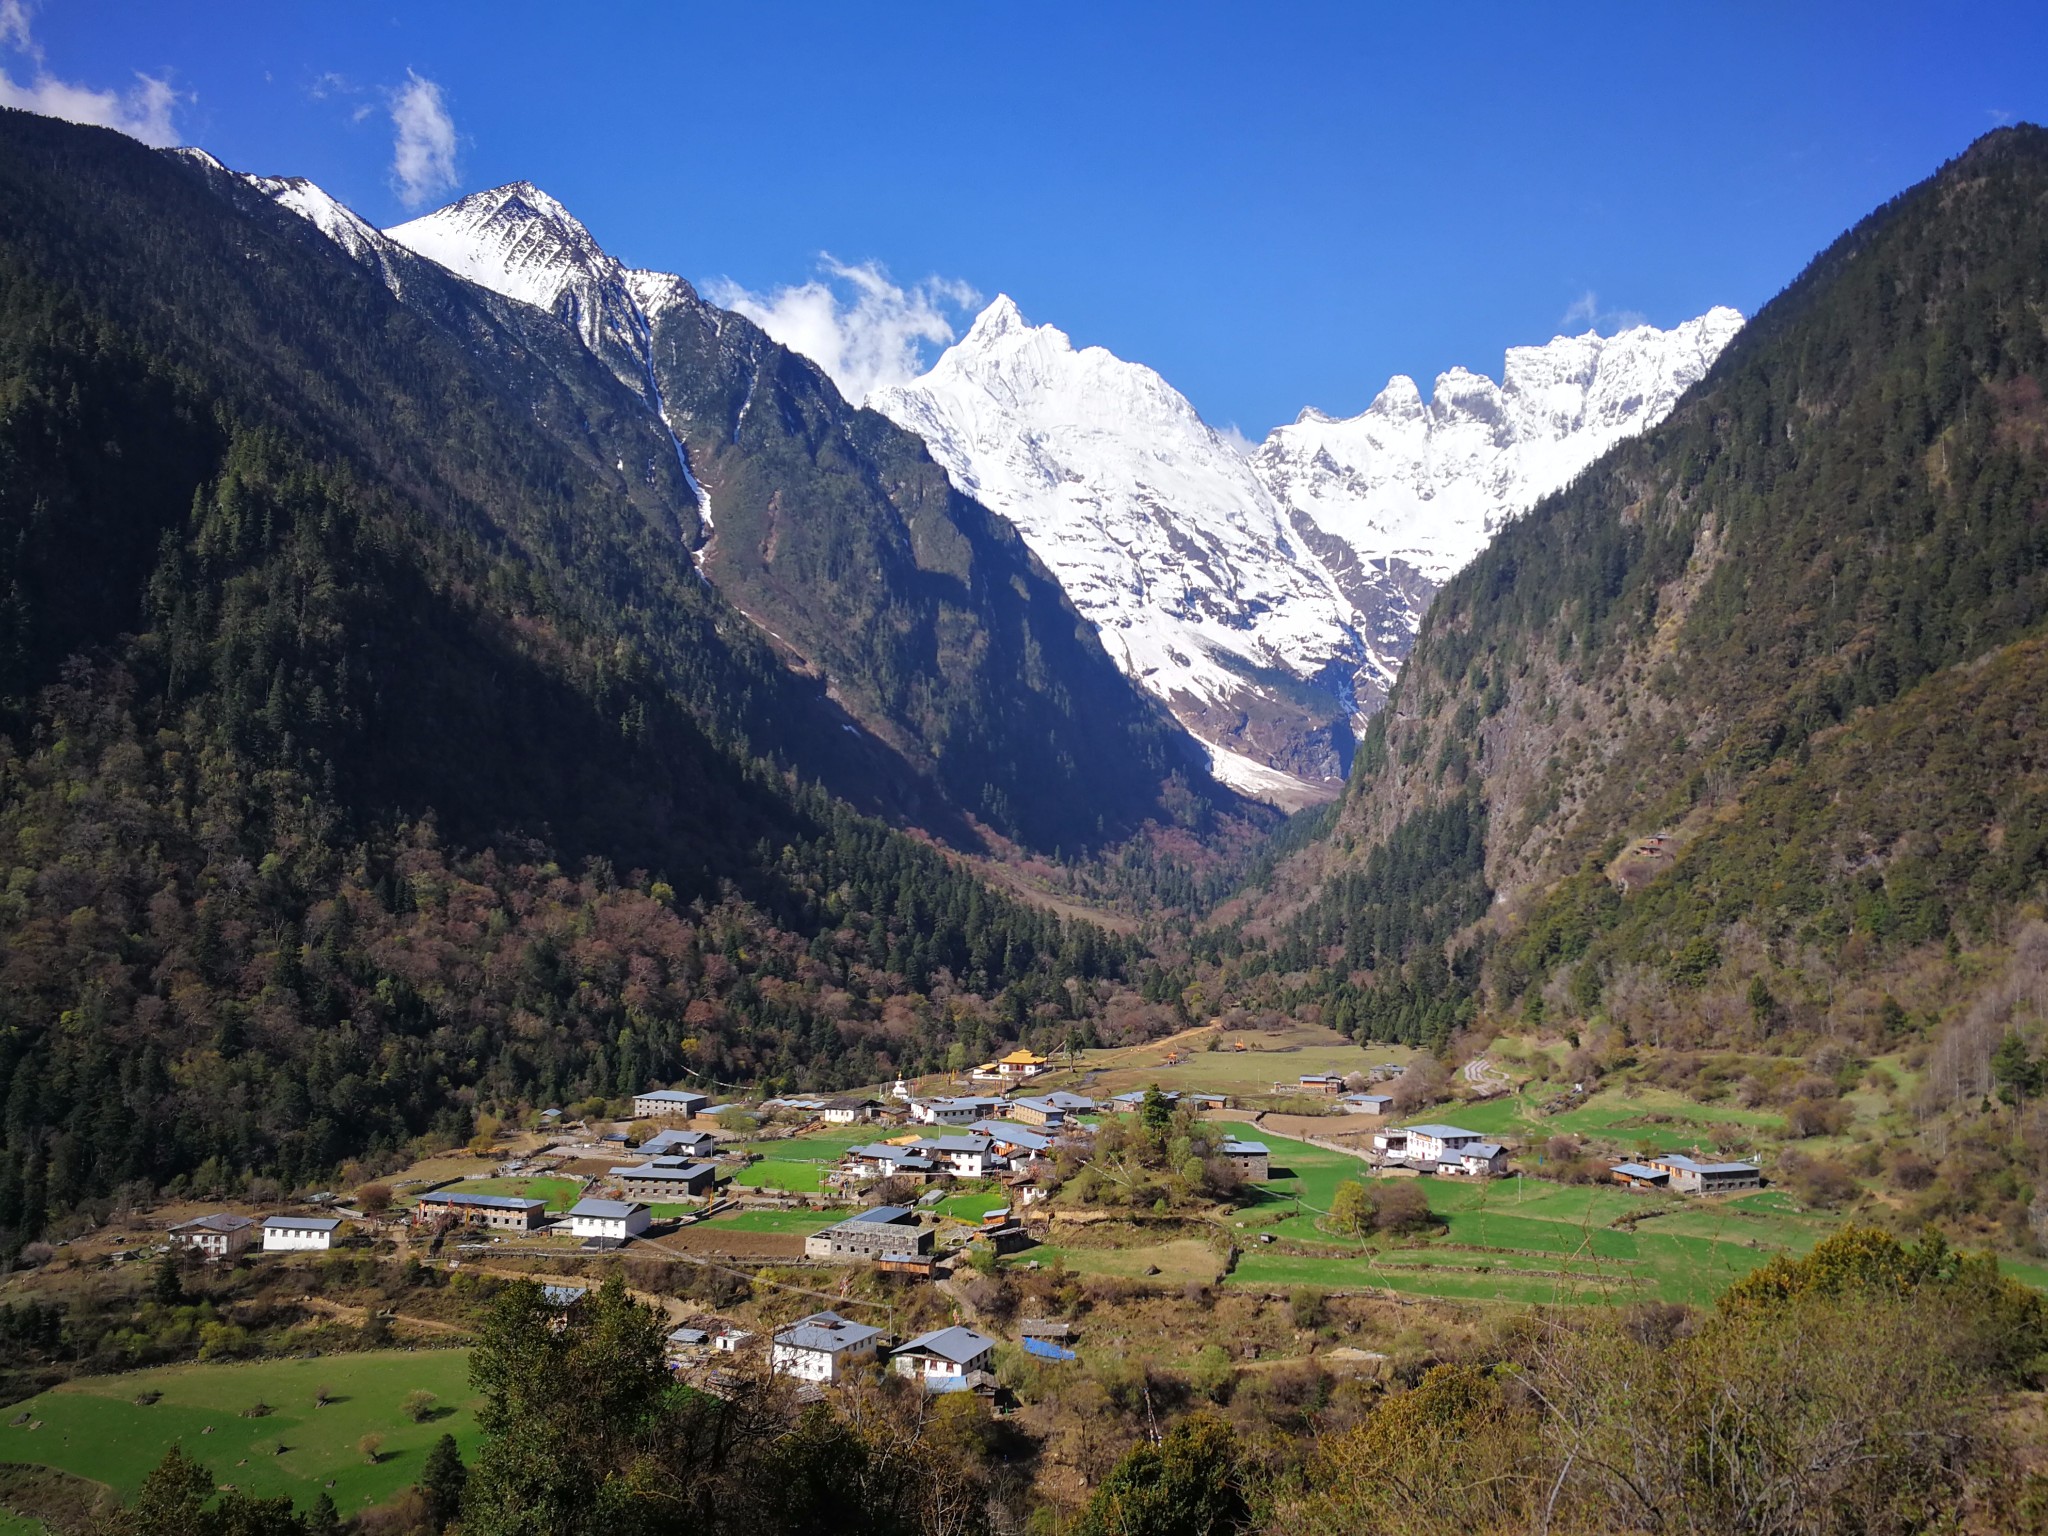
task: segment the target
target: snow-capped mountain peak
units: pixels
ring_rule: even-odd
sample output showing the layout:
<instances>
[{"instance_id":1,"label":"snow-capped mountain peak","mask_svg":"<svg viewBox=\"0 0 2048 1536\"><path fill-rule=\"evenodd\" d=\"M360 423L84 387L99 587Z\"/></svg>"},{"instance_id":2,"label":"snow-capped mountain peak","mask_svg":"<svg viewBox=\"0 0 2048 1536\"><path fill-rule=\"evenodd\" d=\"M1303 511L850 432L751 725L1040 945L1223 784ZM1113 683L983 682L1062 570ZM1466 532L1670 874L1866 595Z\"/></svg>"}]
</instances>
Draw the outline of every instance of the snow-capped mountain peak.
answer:
<instances>
[{"instance_id":1,"label":"snow-capped mountain peak","mask_svg":"<svg viewBox=\"0 0 2048 1536\"><path fill-rule=\"evenodd\" d=\"M1654 425L1700 377L1743 321L1723 307L1665 332L1643 325L1608 338L1591 333L1507 350L1500 382L1460 366L1441 373L1427 397L1411 377L1394 376L1361 414L1342 420L1310 407L1244 459L1156 372L1027 320L1003 294L920 380L877 393L868 403L922 437L959 487L1010 517L1131 673L1212 748L1219 774L1255 793L1273 794L1276 769L1328 785L1348 766L1349 728L1384 697L1435 587L1476 554L1493 532L1620 440Z\"/></svg>"},{"instance_id":2,"label":"snow-capped mountain peak","mask_svg":"<svg viewBox=\"0 0 2048 1536\"><path fill-rule=\"evenodd\" d=\"M586 227L557 200L529 182L519 181L470 195L422 217L389 228L385 235L455 274L499 294L547 310L575 326L587 346L606 361L621 380L644 390L648 379L648 326L625 267L599 245Z\"/></svg>"},{"instance_id":3,"label":"snow-capped mountain peak","mask_svg":"<svg viewBox=\"0 0 2048 1536\"><path fill-rule=\"evenodd\" d=\"M1349 703L1330 696L1321 725L1341 739L1305 740L1296 720L1277 731L1253 675L1349 675L1364 658L1347 603L1315 561L1303 559L1284 517L1244 459L1157 372L1096 347L1076 348L1063 331L1027 322L1011 299L1001 295L924 377L906 386L877 391L867 403L923 438L959 488L1009 517L1100 632L1111 654L1205 740L1310 778L1334 777L1348 750Z\"/></svg>"}]
</instances>

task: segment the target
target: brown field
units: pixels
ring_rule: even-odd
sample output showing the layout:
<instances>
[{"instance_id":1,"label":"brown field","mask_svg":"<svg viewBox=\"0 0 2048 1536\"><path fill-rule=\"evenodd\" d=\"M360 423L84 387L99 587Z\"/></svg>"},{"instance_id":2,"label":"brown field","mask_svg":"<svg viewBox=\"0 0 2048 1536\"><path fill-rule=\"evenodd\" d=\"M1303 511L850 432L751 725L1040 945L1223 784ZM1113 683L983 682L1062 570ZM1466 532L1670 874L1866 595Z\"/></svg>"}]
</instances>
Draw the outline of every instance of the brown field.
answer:
<instances>
[{"instance_id":1,"label":"brown field","mask_svg":"<svg viewBox=\"0 0 2048 1536\"><path fill-rule=\"evenodd\" d=\"M681 1228L660 1240L660 1246L690 1253L769 1262L802 1258L805 1237L799 1233L783 1233L736 1230L713 1222Z\"/></svg>"}]
</instances>

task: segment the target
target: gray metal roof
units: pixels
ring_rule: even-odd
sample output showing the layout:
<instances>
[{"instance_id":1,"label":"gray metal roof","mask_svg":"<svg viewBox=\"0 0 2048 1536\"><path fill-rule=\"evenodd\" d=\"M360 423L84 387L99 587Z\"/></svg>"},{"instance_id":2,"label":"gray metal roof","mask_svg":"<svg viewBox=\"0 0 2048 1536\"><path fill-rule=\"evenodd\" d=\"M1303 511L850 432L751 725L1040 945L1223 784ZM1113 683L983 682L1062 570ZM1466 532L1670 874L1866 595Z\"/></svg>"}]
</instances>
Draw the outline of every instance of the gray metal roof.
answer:
<instances>
[{"instance_id":1,"label":"gray metal roof","mask_svg":"<svg viewBox=\"0 0 2048 1536\"><path fill-rule=\"evenodd\" d=\"M893 1354L929 1353L957 1364L964 1364L993 1347L996 1341L972 1329L957 1325L926 1332L907 1342Z\"/></svg>"},{"instance_id":2,"label":"gray metal roof","mask_svg":"<svg viewBox=\"0 0 2048 1536\"><path fill-rule=\"evenodd\" d=\"M1758 1165L1744 1161L1734 1161L1711 1163L1703 1163L1681 1154L1668 1154L1660 1157L1658 1161L1696 1173L1761 1173Z\"/></svg>"},{"instance_id":3,"label":"gray metal roof","mask_svg":"<svg viewBox=\"0 0 2048 1536\"><path fill-rule=\"evenodd\" d=\"M1263 1142L1229 1139L1222 1143L1221 1150L1225 1156L1247 1156L1251 1155L1270 1156L1269 1148Z\"/></svg>"},{"instance_id":4,"label":"gray metal roof","mask_svg":"<svg viewBox=\"0 0 2048 1536\"><path fill-rule=\"evenodd\" d=\"M457 1191L434 1191L420 1196L419 1204L448 1204L467 1207L518 1210L545 1209L545 1201L540 1199L482 1194Z\"/></svg>"},{"instance_id":5,"label":"gray metal roof","mask_svg":"<svg viewBox=\"0 0 2048 1536\"><path fill-rule=\"evenodd\" d=\"M1482 1142L1463 1147L1460 1152L1460 1156L1485 1158L1489 1159L1503 1153L1504 1149L1497 1144Z\"/></svg>"},{"instance_id":6,"label":"gray metal roof","mask_svg":"<svg viewBox=\"0 0 2048 1536\"><path fill-rule=\"evenodd\" d=\"M664 1181L693 1180L702 1176L715 1176L716 1167L708 1163L696 1163L683 1159L667 1159L642 1164L609 1169L611 1176L624 1180L639 1179Z\"/></svg>"},{"instance_id":7,"label":"gray metal roof","mask_svg":"<svg viewBox=\"0 0 2048 1536\"><path fill-rule=\"evenodd\" d=\"M853 1322L832 1311L821 1311L798 1320L795 1324L774 1334L775 1345L834 1354L867 1344L880 1336L880 1330Z\"/></svg>"},{"instance_id":8,"label":"gray metal roof","mask_svg":"<svg viewBox=\"0 0 2048 1536\"><path fill-rule=\"evenodd\" d=\"M263 1222L263 1228L302 1231L333 1232L343 1224L338 1218L314 1218L287 1216L269 1216Z\"/></svg>"},{"instance_id":9,"label":"gray metal roof","mask_svg":"<svg viewBox=\"0 0 2048 1536\"><path fill-rule=\"evenodd\" d=\"M1477 1139L1479 1133L1448 1125L1437 1123L1427 1123L1402 1128L1411 1134L1432 1136L1440 1140L1462 1139L1467 1140Z\"/></svg>"},{"instance_id":10,"label":"gray metal roof","mask_svg":"<svg viewBox=\"0 0 2048 1536\"><path fill-rule=\"evenodd\" d=\"M632 1202L587 1198L578 1201L567 1213L570 1217L582 1217L602 1219L622 1219L644 1207Z\"/></svg>"},{"instance_id":11,"label":"gray metal roof","mask_svg":"<svg viewBox=\"0 0 2048 1536\"><path fill-rule=\"evenodd\" d=\"M701 1093L683 1090L654 1090L635 1094L635 1100L652 1100L671 1103L699 1103L708 1102L708 1097Z\"/></svg>"},{"instance_id":12,"label":"gray metal roof","mask_svg":"<svg viewBox=\"0 0 2048 1536\"><path fill-rule=\"evenodd\" d=\"M1643 1179L1665 1179L1669 1177L1669 1171L1650 1167L1641 1163L1625 1162L1614 1165L1614 1172L1631 1177Z\"/></svg>"},{"instance_id":13,"label":"gray metal roof","mask_svg":"<svg viewBox=\"0 0 2048 1536\"><path fill-rule=\"evenodd\" d=\"M216 1212L198 1217L170 1228L173 1233L199 1230L226 1233L244 1230L255 1225L253 1218L228 1212Z\"/></svg>"},{"instance_id":14,"label":"gray metal roof","mask_svg":"<svg viewBox=\"0 0 2048 1536\"><path fill-rule=\"evenodd\" d=\"M971 1134L944 1136L927 1140L918 1144L942 1152L987 1152L993 1144L988 1136Z\"/></svg>"},{"instance_id":15,"label":"gray metal roof","mask_svg":"<svg viewBox=\"0 0 2048 1536\"><path fill-rule=\"evenodd\" d=\"M849 1223L899 1223L909 1219L914 1219L915 1213L911 1208L891 1206L877 1206L861 1212L849 1219Z\"/></svg>"}]
</instances>

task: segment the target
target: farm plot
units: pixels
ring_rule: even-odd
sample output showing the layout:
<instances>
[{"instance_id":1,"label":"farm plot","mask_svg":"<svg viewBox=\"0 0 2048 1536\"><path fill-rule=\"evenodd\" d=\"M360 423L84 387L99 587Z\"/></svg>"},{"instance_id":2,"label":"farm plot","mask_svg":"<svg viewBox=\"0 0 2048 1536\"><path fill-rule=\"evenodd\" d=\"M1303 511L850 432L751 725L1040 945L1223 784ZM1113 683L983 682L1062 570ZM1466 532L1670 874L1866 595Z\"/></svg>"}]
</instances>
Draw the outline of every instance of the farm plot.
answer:
<instances>
[{"instance_id":1,"label":"farm plot","mask_svg":"<svg viewBox=\"0 0 2048 1536\"><path fill-rule=\"evenodd\" d=\"M1835 1225L1830 1217L1796 1212L1772 1192L1732 1202L1700 1202L1594 1185L1557 1185L1520 1177L1484 1182L1439 1177L1418 1181L1440 1226L1428 1239L1375 1240L1368 1246L1320 1225L1342 1180L1370 1176L1359 1159L1267 1133L1275 1174L1233 1218L1243 1250L1228 1283L1239 1286L1373 1287L1456 1299L1592 1303L1652 1299L1702 1303L1777 1253L1802 1253Z\"/></svg>"},{"instance_id":2,"label":"farm plot","mask_svg":"<svg viewBox=\"0 0 2048 1536\"><path fill-rule=\"evenodd\" d=\"M344 1517L383 1503L418 1479L428 1451L442 1433L451 1433L468 1456L478 1440L466 1350L368 1352L310 1359L187 1365L74 1380L16 1406L0 1431L0 1460L53 1468L111 1489L126 1501L173 1443L181 1444L221 1482L262 1497L288 1495L304 1510L325 1490ZM404 1403L415 1390L434 1393L431 1417L416 1423ZM380 1438L374 1463L365 1450L367 1435ZM269 1411L249 1417L260 1404Z\"/></svg>"}]
</instances>

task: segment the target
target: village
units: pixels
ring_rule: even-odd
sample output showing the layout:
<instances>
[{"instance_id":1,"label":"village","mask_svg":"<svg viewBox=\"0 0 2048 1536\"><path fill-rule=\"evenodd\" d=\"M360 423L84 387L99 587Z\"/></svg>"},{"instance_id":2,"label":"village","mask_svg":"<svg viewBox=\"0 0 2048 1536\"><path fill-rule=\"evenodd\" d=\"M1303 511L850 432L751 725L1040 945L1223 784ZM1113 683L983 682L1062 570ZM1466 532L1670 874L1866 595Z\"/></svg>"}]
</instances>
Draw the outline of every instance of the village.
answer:
<instances>
[{"instance_id":1,"label":"village","mask_svg":"<svg viewBox=\"0 0 2048 1536\"><path fill-rule=\"evenodd\" d=\"M1252 1134L1269 1115L1236 1092L1152 1084L1096 1096L1046 1084L1065 1075L1048 1057L1023 1049L921 1089L904 1079L873 1093L784 1096L724 1103L690 1087L652 1087L634 1096L624 1122L576 1120L553 1108L480 1178L452 1163L341 1199L319 1195L306 1213L207 1210L168 1225L166 1242L201 1262L312 1253L383 1238L455 1269L527 1264L552 1304L568 1310L589 1292L587 1264L624 1252L722 1267L785 1294L770 1323L669 1302L671 1368L712 1391L745 1361L816 1390L877 1367L938 1391L1001 1395L992 1361L1004 1340L950 1282L1010 1264L1087 1263L1055 1225L1089 1216L1072 1195L1105 1130L1176 1117L1208 1138L1200 1144L1234 1196L1244 1246L1287 1245L1287 1221L1274 1229L1259 1208L1309 1145L1354 1161L1358 1178L1498 1183L1516 1172L1513 1152L1498 1135L1431 1119L1395 1124L1402 1064L1388 1061L1276 1079L1256 1100L1310 1112L1277 1118L1296 1136ZM1605 1176L1616 1189L1705 1196L1761 1189L1758 1164L1668 1151L1614 1163ZM850 1269L899 1285L940 1286L950 1322L903 1337L856 1315L865 1306ZM1006 1340L1043 1363L1076 1360L1074 1319L1011 1317ZM760 1279L770 1266L776 1274L837 1269L847 1278L801 1283ZM784 1179L799 1148L815 1156L811 1180ZM1177 1049L1158 1058L1167 1076L1188 1059ZM1307 1217L1327 1233L1329 1211Z\"/></svg>"}]
</instances>

